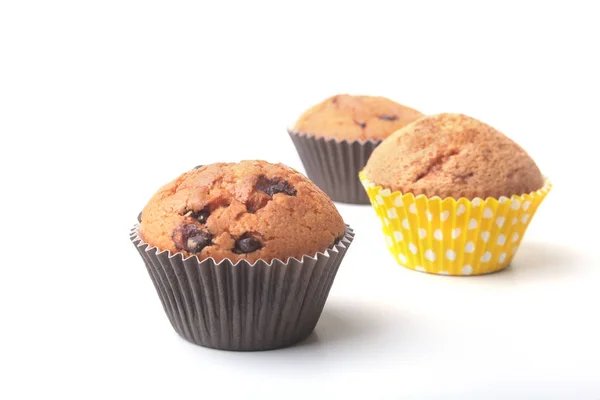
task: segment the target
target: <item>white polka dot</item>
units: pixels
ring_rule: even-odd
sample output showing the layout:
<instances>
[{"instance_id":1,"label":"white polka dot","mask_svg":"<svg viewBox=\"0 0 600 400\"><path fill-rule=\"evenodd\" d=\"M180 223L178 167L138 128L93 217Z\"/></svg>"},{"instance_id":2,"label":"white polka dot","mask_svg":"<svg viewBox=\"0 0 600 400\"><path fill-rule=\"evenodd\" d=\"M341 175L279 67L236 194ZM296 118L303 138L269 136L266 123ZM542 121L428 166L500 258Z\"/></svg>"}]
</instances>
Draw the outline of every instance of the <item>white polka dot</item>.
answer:
<instances>
[{"instance_id":1,"label":"white polka dot","mask_svg":"<svg viewBox=\"0 0 600 400\"><path fill-rule=\"evenodd\" d=\"M514 217L512 221L512 225L516 225L518 221L518 218L516 217Z\"/></svg>"},{"instance_id":2,"label":"white polka dot","mask_svg":"<svg viewBox=\"0 0 600 400\"><path fill-rule=\"evenodd\" d=\"M409 208L409 212L413 213L411 214L416 214L417 210L415 203L411 203L413 204L410 204Z\"/></svg>"},{"instance_id":3,"label":"white polka dot","mask_svg":"<svg viewBox=\"0 0 600 400\"><path fill-rule=\"evenodd\" d=\"M390 223L389 219L384 217L384 222L385 226L389 226Z\"/></svg>"},{"instance_id":4,"label":"white polka dot","mask_svg":"<svg viewBox=\"0 0 600 400\"><path fill-rule=\"evenodd\" d=\"M469 221L468 228L470 230L476 229L478 225L477 220L473 218Z\"/></svg>"},{"instance_id":5,"label":"white polka dot","mask_svg":"<svg viewBox=\"0 0 600 400\"><path fill-rule=\"evenodd\" d=\"M507 255L505 254L507 253L502 252L499 257L498 260L501 264L502 263L505 261Z\"/></svg>"},{"instance_id":6,"label":"white polka dot","mask_svg":"<svg viewBox=\"0 0 600 400\"><path fill-rule=\"evenodd\" d=\"M456 214L458 216L459 216L463 214L466 210L466 207L462 204L461 203L457 209Z\"/></svg>"},{"instance_id":7,"label":"white polka dot","mask_svg":"<svg viewBox=\"0 0 600 400\"><path fill-rule=\"evenodd\" d=\"M457 239L460 236L461 232L461 228L457 228L453 229L451 234L453 239Z\"/></svg>"},{"instance_id":8,"label":"white polka dot","mask_svg":"<svg viewBox=\"0 0 600 400\"><path fill-rule=\"evenodd\" d=\"M511 254L514 256L518 249L518 246L516 246L511 250Z\"/></svg>"},{"instance_id":9,"label":"white polka dot","mask_svg":"<svg viewBox=\"0 0 600 400\"><path fill-rule=\"evenodd\" d=\"M472 200L472 205L473 207L477 207L480 206L481 202L481 199L480 198L476 198Z\"/></svg>"},{"instance_id":10,"label":"white polka dot","mask_svg":"<svg viewBox=\"0 0 600 400\"><path fill-rule=\"evenodd\" d=\"M464 275L471 275L473 271L473 269L471 265L466 265L461 269L461 273Z\"/></svg>"},{"instance_id":11,"label":"white polka dot","mask_svg":"<svg viewBox=\"0 0 600 400\"><path fill-rule=\"evenodd\" d=\"M384 189L379 192L381 196L388 197L386 196L390 196L391 192L389 189Z\"/></svg>"},{"instance_id":12,"label":"white polka dot","mask_svg":"<svg viewBox=\"0 0 600 400\"><path fill-rule=\"evenodd\" d=\"M517 210L519 209L521 205L519 200L517 199L513 199L511 202L511 207L513 210Z\"/></svg>"},{"instance_id":13,"label":"white polka dot","mask_svg":"<svg viewBox=\"0 0 600 400\"><path fill-rule=\"evenodd\" d=\"M407 262L407 258L404 254L400 253L398 255L398 259L399 259L401 263L406 264Z\"/></svg>"},{"instance_id":14,"label":"white polka dot","mask_svg":"<svg viewBox=\"0 0 600 400\"><path fill-rule=\"evenodd\" d=\"M497 227L502 227L504 225L505 221L505 217L497 217L496 220L496 224L499 226Z\"/></svg>"},{"instance_id":15,"label":"white polka dot","mask_svg":"<svg viewBox=\"0 0 600 400\"><path fill-rule=\"evenodd\" d=\"M388 247L392 247L393 245L393 241L391 237L389 236L385 236Z\"/></svg>"},{"instance_id":16,"label":"white polka dot","mask_svg":"<svg viewBox=\"0 0 600 400\"><path fill-rule=\"evenodd\" d=\"M528 221L530 217L530 214L524 214L521 219L521 222L524 224L526 224Z\"/></svg>"},{"instance_id":17,"label":"white polka dot","mask_svg":"<svg viewBox=\"0 0 600 400\"><path fill-rule=\"evenodd\" d=\"M450 275L448 271L439 271L438 274L441 275Z\"/></svg>"},{"instance_id":18,"label":"white polka dot","mask_svg":"<svg viewBox=\"0 0 600 400\"><path fill-rule=\"evenodd\" d=\"M475 248L474 243L470 241L466 244L465 248L465 252L470 253L474 252Z\"/></svg>"},{"instance_id":19,"label":"white polka dot","mask_svg":"<svg viewBox=\"0 0 600 400\"><path fill-rule=\"evenodd\" d=\"M485 231L481 233L481 237L483 241L487 243L490 237L490 232Z\"/></svg>"},{"instance_id":20,"label":"white polka dot","mask_svg":"<svg viewBox=\"0 0 600 400\"><path fill-rule=\"evenodd\" d=\"M525 211L530 207L531 203L530 201L524 201L522 207L524 211L525 209Z\"/></svg>"},{"instance_id":21,"label":"white polka dot","mask_svg":"<svg viewBox=\"0 0 600 400\"><path fill-rule=\"evenodd\" d=\"M492 218L493 216L493 212L490 208L487 207L484 209L483 216L486 219Z\"/></svg>"},{"instance_id":22,"label":"white polka dot","mask_svg":"<svg viewBox=\"0 0 600 400\"><path fill-rule=\"evenodd\" d=\"M415 270L421 272L426 272L425 268L422 266L417 266L416 265Z\"/></svg>"},{"instance_id":23,"label":"white polka dot","mask_svg":"<svg viewBox=\"0 0 600 400\"><path fill-rule=\"evenodd\" d=\"M376 195L376 202L381 205L385 204L383 199L380 195Z\"/></svg>"},{"instance_id":24,"label":"white polka dot","mask_svg":"<svg viewBox=\"0 0 600 400\"><path fill-rule=\"evenodd\" d=\"M514 234L513 232L512 238L512 242L517 242L519 239L519 235L516 231Z\"/></svg>"},{"instance_id":25,"label":"white polka dot","mask_svg":"<svg viewBox=\"0 0 600 400\"><path fill-rule=\"evenodd\" d=\"M439 241L443 240L443 234L441 230L440 229L436 229L434 232L434 238Z\"/></svg>"},{"instance_id":26,"label":"white polka dot","mask_svg":"<svg viewBox=\"0 0 600 400\"><path fill-rule=\"evenodd\" d=\"M397 196L394 201L394 205L397 207L403 207L404 205L402 196Z\"/></svg>"},{"instance_id":27,"label":"white polka dot","mask_svg":"<svg viewBox=\"0 0 600 400\"><path fill-rule=\"evenodd\" d=\"M487 251L482 255L481 260L483 262L487 262L491 260L492 256L491 252Z\"/></svg>"},{"instance_id":28,"label":"white polka dot","mask_svg":"<svg viewBox=\"0 0 600 400\"><path fill-rule=\"evenodd\" d=\"M365 186L369 188L372 188L376 186L373 182L369 182L369 181L364 180L360 182L364 183L362 184Z\"/></svg>"},{"instance_id":29,"label":"white polka dot","mask_svg":"<svg viewBox=\"0 0 600 400\"><path fill-rule=\"evenodd\" d=\"M396 209L392 208L391 208L387 210L387 214L390 219L394 219L398 218L398 215Z\"/></svg>"},{"instance_id":30,"label":"white polka dot","mask_svg":"<svg viewBox=\"0 0 600 400\"><path fill-rule=\"evenodd\" d=\"M500 234L497 239L497 244L500 245L504 245L506 241L506 239L505 235L501 234Z\"/></svg>"},{"instance_id":31,"label":"white polka dot","mask_svg":"<svg viewBox=\"0 0 600 400\"><path fill-rule=\"evenodd\" d=\"M502 195L499 199L499 203L502 204L506 203L508 199L507 197L503 196Z\"/></svg>"},{"instance_id":32,"label":"white polka dot","mask_svg":"<svg viewBox=\"0 0 600 400\"><path fill-rule=\"evenodd\" d=\"M394 231L394 239L399 242L403 240L403 236L401 232L399 231Z\"/></svg>"},{"instance_id":33,"label":"white polka dot","mask_svg":"<svg viewBox=\"0 0 600 400\"><path fill-rule=\"evenodd\" d=\"M448 249L446 252L446 258L451 261L454 261L456 258L456 252L454 250Z\"/></svg>"},{"instance_id":34,"label":"white polka dot","mask_svg":"<svg viewBox=\"0 0 600 400\"><path fill-rule=\"evenodd\" d=\"M417 254L418 249L417 248L413 243L410 243L409 245L409 249L413 254Z\"/></svg>"},{"instance_id":35,"label":"white polka dot","mask_svg":"<svg viewBox=\"0 0 600 400\"><path fill-rule=\"evenodd\" d=\"M430 211L426 211L426 213L428 221L432 221L432 215Z\"/></svg>"},{"instance_id":36,"label":"white polka dot","mask_svg":"<svg viewBox=\"0 0 600 400\"><path fill-rule=\"evenodd\" d=\"M424 255L427 260L432 261L432 262L436 260L436 255L431 249L427 249L429 250L426 250Z\"/></svg>"},{"instance_id":37,"label":"white polka dot","mask_svg":"<svg viewBox=\"0 0 600 400\"><path fill-rule=\"evenodd\" d=\"M405 218L402 222L402 226L406 229L409 229L410 228L409 224L408 219Z\"/></svg>"},{"instance_id":38,"label":"white polka dot","mask_svg":"<svg viewBox=\"0 0 600 400\"><path fill-rule=\"evenodd\" d=\"M448 219L449 215L449 211L445 210L447 211L442 212L440 215L441 221L446 221Z\"/></svg>"},{"instance_id":39,"label":"white polka dot","mask_svg":"<svg viewBox=\"0 0 600 400\"><path fill-rule=\"evenodd\" d=\"M419 231L419 236L422 240L423 239L427 236L427 231L423 228L419 228L418 233Z\"/></svg>"}]
</instances>

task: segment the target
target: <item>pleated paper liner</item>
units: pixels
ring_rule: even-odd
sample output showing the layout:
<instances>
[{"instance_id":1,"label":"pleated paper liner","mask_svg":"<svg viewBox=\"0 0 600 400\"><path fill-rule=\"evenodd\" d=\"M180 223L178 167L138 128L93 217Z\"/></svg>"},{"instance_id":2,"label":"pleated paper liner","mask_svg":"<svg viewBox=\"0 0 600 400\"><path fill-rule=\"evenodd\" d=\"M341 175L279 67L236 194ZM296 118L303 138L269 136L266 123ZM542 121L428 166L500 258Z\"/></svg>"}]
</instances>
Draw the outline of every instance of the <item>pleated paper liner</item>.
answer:
<instances>
[{"instance_id":1,"label":"pleated paper liner","mask_svg":"<svg viewBox=\"0 0 600 400\"><path fill-rule=\"evenodd\" d=\"M465 198L460 199L419 196L394 192L376 185L370 181L361 172L360 177L377 215L381 220L386 242L389 250L400 265L418 271L443 275L477 275L495 272L506 268L511 262L535 212L552 187L547 179L542 189L518 196L469 200Z\"/></svg>"},{"instance_id":2,"label":"pleated paper liner","mask_svg":"<svg viewBox=\"0 0 600 400\"><path fill-rule=\"evenodd\" d=\"M227 259L217 263L212 258L200 261L195 255L184 259L181 253L172 254L168 251L160 251L144 242L138 234L139 225L135 225L130 234L130 238L142 257L168 318L176 332L190 342L207 347L226 350L250 351L275 349L292 345L308 337L315 327L320 316L340 264L354 236L353 230L347 225L344 237L330 248L313 256L305 256L300 260L291 257L287 262L274 260L270 263L260 260L252 264L244 260L234 264Z\"/></svg>"},{"instance_id":3,"label":"pleated paper liner","mask_svg":"<svg viewBox=\"0 0 600 400\"><path fill-rule=\"evenodd\" d=\"M356 140L352 141L318 137L288 129L289 134L298 152L308 177L327 194L333 201L354 204L369 204L369 200L358 178L359 173L364 167L374 149L380 144L382 140Z\"/></svg>"}]
</instances>

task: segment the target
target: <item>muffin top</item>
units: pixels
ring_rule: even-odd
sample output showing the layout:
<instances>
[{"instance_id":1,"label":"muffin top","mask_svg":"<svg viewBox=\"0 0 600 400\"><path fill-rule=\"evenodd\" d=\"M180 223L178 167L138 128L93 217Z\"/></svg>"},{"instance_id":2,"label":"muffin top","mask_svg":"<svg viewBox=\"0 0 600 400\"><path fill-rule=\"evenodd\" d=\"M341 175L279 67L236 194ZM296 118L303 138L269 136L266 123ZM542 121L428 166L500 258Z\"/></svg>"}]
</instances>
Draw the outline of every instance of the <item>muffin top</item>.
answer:
<instances>
[{"instance_id":1,"label":"muffin top","mask_svg":"<svg viewBox=\"0 0 600 400\"><path fill-rule=\"evenodd\" d=\"M413 121L422 116L420 112L392 101L384 97L364 96L355 96L343 94L331 97L314 106L302 114L294 126L294 130L316 136L321 137L351 140L382 139Z\"/></svg>"},{"instance_id":2,"label":"muffin top","mask_svg":"<svg viewBox=\"0 0 600 400\"><path fill-rule=\"evenodd\" d=\"M473 118L459 114L440 114L422 118L396 132L384 141L375 149L364 170L365 177L377 184L394 191L419 195L460 198L464 197L468 199L520 195L540 189L544 184L543 176L535 163L521 147L500 132L488 125Z\"/></svg>"},{"instance_id":3,"label":"muffin top","mask_svg":"<svg viewBox=\"0 0 600 400\"><path fill-rule=\"evenodd\" d=\"M196 255L202 260L212 256L217 262L227 258L234 263L244 258L251 263L259 259L269 262L275 258L285 261L290 257L301 259L304 254L312 256L332 246L345 233L345 224L331 200L308 179L296 171L281 164L272 164L262 161L243 161L239 163L220 163L198 167L186 173L159 189L144 208L140 217L140 235L145 242L162 250L169 250L173 253L182 252L185 257Z\"/></svg>"}]
</instances>

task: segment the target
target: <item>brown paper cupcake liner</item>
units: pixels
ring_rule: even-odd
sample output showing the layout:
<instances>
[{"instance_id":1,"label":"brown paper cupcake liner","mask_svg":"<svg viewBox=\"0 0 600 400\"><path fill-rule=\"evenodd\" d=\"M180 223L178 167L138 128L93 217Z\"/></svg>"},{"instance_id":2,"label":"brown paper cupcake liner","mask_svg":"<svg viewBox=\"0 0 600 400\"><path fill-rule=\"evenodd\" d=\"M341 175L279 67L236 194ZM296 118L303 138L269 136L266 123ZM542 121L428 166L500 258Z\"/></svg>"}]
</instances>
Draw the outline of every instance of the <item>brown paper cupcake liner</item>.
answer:
<instances>
[{"instance_id":1,"label":"brown paper cupcake liner","mask_svg":"<svg viewBox=\"0 0 600 400\"><path fill-rule=\"evenodd\" d=\"M352 141L318 137L288 129L289 134L298 152L307 174L310 179L335 201L339 202L357 204L370 204L369 199L358 177L359 173L364 167L374 149L380 144L382 140Z\"/></svg>"},{"instance_id":2,"label":"brown paper cupcake liner","mask_svg":"<svg viewBox=\"0 0 600 400\"><path fill-rule=\"evenodd\" d=\"M234 264L228 259L218 263L212 258L201 261L195 256L184 258L181 253L172 254L168 251L160 251L144 242L138 234L137 223L130 233L130 238L142 257L168 318L176 332L190 342L207 347L226 350L249 351L275 349L292 345L308 337L317 324L340 264L354 237L354 231L348 226L342 239L330 248L313 256L303 256L301 260L291 258L286 262L276 259L270 263L260 260L252 264L244 260Z\"/></svg>"}]
</instances>

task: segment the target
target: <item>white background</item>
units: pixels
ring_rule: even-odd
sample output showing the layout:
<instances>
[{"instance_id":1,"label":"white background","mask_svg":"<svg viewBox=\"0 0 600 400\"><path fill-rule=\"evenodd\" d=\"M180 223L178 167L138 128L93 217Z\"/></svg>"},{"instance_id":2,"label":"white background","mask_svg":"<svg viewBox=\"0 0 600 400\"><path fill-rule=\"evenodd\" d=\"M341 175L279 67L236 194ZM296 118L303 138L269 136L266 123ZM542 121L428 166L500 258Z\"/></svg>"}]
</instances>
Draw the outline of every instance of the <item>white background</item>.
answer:
<instances>
[{"instance_id":1,"label":"white background","mask_svg":"<svg viewBox=\"0 0 600 400\"><path fill-rule=\"evenodd\" d=\"M1 176L0 399L41 398L79 399L96 398L519 398L600 399L600 275L598 183L599 43L598 13L590 2L399 2L323 2L33 1L0 1L0 170ZM158 187L197 164L244 159L265 159L303 169L285 129L304 109L332 94L344 93L384 95L427 113L462 112L492 124L525 147L556 185L533 221L510 270L486 277L457 278L430 276L399 268L388 253L377 222L370 207L338 206L343 216L358 232L343 264L315 334L299 347L262 353L230 353L199 348L180 339L170 327L141 259L129 241L128 232L143 205Z\"/></svg>"}]
</instances>

